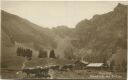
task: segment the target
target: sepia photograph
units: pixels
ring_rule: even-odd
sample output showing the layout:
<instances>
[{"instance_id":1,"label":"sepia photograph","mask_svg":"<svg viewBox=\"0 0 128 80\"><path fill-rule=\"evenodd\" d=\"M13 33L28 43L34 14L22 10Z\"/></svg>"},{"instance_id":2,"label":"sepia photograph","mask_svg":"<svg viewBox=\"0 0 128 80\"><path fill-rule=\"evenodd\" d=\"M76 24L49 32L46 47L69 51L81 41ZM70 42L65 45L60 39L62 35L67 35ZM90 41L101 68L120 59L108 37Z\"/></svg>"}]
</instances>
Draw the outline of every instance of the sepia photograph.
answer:
<instances>
[{"instance_id":1,"label":"sepia photograph","mask_svg":"<svg viewBox=\"0 0 128 80\"><path fill-rule=\"evenodd\" d=\"M127 16L128 8L128 1L37 1L31 0L25 1L1 0L1 40L0 71L0 78L3 79L36 79L69 79L102 80L111 80L109 79L118 80L127 80L127 28L128 20L127 22L128 14Z\"/></svg>"}]
</instances>

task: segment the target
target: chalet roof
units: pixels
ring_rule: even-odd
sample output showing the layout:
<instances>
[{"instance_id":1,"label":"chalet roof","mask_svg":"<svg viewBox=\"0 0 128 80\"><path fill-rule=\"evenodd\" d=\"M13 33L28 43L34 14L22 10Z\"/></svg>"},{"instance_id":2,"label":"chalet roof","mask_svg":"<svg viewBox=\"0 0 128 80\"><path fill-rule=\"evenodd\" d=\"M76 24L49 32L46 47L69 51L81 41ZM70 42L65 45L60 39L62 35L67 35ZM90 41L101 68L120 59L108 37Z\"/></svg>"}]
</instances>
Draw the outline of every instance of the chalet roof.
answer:
<instances>
[{"instance_id":1,"label":"chalet roof","mask_svg":"<svg viewBox=\"0 0 128 80\"><path fill-rule=\"evenodd\" d=\"M103 63L91 63L86 66L88 67L99 67L103 66Z\"/></svg>"},{"instance_id":2,"label":"chalet roof","mask_svg":"<svg viewBox=\"0 0 128 80\"><path fill-rule=\"evenodd\" d=\"M89 63L85 61L81 61L82 63L87 64Z\"/></svg>"},{"instance_id":3,"label":"chalet roof","mask_svg":"<svg viewBox=\"0 0 128 80\"><path fill-rule=\"evenodd\" d=\"M90 63L82 60L77 60L75 63L75 64L80 63L84 64L88 64Z\"/></svg>"}]
</instances>

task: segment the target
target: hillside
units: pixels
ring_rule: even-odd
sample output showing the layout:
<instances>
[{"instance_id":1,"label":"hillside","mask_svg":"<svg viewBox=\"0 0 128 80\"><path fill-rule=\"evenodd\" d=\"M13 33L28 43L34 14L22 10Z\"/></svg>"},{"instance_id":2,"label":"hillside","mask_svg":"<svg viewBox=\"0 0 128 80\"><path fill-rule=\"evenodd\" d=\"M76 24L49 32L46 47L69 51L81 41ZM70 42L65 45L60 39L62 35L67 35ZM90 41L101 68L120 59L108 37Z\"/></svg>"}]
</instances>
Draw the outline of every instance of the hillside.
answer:
<instances>
[{"instance_id":1,"label":"hillside","mask_svg":"<svg viewBox=\"0 0 128 80\"><path fill-rule=\"evenodd\" d=\"M51 30L47 28L43 28L37 25L32 23L27 20L20 17L6 12L2 10L1 13L2 20L1 18L2 23L1 27L2 35L2 61L3 65L1 66L6 67L12 64L8 64L11 62L22 64L22 63L18 62L21 61L21 62L25 59L17 59L20 57L16 57L16 43L15 45L16 41L18 43L29 45L27 44L32 44L31 47L32 47L36 50L43 48L53 47L54 48L56 44L53 37L53 33L51 33ZM49 35L50 34L52 35Z\"/></svg>"},{"instance_id":2,"label":"hillside","mask_svg":"<svg viewBox=\"0 0 128 80\"><path fill-rule=\"evenodd\" d=\"M26 42L32 42L38 44L42 44L46 46L51 45L52 41L52 38L48 36L51 36L45 33L47 32L45 31L49 32L49 29L43 28L42 28L39 26L30 22L25 19L19 17L15 15L8 13L4 11L2 11L2 27L3 35L6 35L7 36L11 39L12 42L16 41L19 42L23 43ZM4 39L4 36L3 37L2 39Z\"/></svg>"},{"instance_id":3,"label":"hillside","mask_svg":"<svg viewBox=\"0 0 128 80\"><path fill-rule=\"evenodd\" d=\"M85 60L92 62L105 62L111 58L113 58L115 65L125 66L120 64L125 64L126 67L126 59L127 51L126 53L127 45L127 6L119 3L114 9L113 11L100 15L94 15L92 19L88 20L86 19L79 22L76 26L76 33L78 37L77 37L79 40L79 45L76 47L81 49L79 50L83 50L83 53L82 53ZM113 56L114 53L114 58Z\"/></svg>"}]
</instances>

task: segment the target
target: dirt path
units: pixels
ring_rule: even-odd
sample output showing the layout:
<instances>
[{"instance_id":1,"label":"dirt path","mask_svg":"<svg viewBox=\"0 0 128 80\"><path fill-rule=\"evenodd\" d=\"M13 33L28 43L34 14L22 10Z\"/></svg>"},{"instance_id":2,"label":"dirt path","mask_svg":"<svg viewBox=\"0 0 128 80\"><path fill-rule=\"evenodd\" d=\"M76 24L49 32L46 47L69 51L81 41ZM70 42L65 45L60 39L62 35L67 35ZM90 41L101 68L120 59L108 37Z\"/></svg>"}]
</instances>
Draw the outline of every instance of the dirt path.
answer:
<instances>
[{"instance_id":1,"label":"dirt path","mask_svg":"<svg viewBox=\"0 0 128 80\"><path fill-rule=\"evenodd\" d=\"M24 61L22 66L21 69L25 68L26 65L25 65L28 60L26 58L25 61Z\"/></svg>"}]
</instances>

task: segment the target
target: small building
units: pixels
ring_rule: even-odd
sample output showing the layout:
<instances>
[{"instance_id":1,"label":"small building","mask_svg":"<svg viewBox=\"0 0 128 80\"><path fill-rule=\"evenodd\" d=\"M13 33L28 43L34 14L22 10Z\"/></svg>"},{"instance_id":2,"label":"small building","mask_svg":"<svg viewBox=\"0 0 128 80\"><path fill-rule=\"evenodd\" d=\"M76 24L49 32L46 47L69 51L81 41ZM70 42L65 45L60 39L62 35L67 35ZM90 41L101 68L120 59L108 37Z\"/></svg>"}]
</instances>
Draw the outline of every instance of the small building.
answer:
<instances>
[{"instance_id":1,"label":"small building","mask_svg":"<svg viewBox=\"0 0 128 80\"><path fill-rule=\"evenodd\" d=\"M95 69L96 71L96 69L100 70L103 69L104 65L104 63L91 63L86 66L87 68L88 69L93 69L91 70Z\"/></svg>"}]
</instances>

